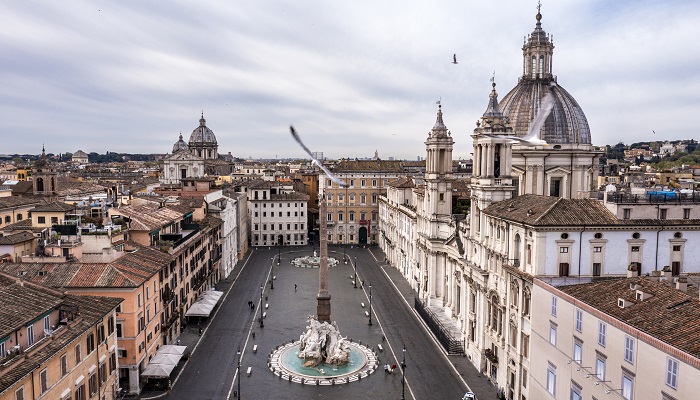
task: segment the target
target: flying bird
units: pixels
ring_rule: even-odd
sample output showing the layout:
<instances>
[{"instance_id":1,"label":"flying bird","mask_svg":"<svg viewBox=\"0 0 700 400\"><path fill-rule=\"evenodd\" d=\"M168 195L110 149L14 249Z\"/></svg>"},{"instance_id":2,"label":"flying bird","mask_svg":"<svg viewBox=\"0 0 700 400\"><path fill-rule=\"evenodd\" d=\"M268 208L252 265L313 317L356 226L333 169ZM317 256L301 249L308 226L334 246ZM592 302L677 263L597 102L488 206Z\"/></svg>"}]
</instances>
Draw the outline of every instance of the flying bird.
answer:
<instances>
[{"instance_id":1,"label":"flying bird","mask_svg":"<svg viewBox=\"0 0 700 400\"><path fill-rule=\"evenodd\" d=\"M456 57L456 54L453 54L453 59L452 63L454 64L458 64Z\"/></svg>"},{"instance_id":2,"label":"flying bird","mask_svg":"<svg viewBox=\"0 0 700 400\"><path fill-rule=\"evenodd\" d=\"M529 146L549 146L549 144L544 140L538 138L538 134L542 126L553 109L554 103L554 95L551 88L544 97L540 105L540 109L532 121L528 133L523 137L507 135L481 134L487 137L501 139L510 139L512 144L519 144Z\"/></svg>"},{"instance_id":3,"label":"flying bird","mask_svg":"<svg viewBox=\"0 0 700 400\"><path fill-rule=\"evenodd\" d=\"M294 127L290 124L290 130L291 134L296 141L312 159L312 163L318 166L330 179L341 187L349 187L349 185L335 175L326 168L322 164L319 160L315 158L312 152L304 144L301 140Z\"/></svg>"}]
</instances>

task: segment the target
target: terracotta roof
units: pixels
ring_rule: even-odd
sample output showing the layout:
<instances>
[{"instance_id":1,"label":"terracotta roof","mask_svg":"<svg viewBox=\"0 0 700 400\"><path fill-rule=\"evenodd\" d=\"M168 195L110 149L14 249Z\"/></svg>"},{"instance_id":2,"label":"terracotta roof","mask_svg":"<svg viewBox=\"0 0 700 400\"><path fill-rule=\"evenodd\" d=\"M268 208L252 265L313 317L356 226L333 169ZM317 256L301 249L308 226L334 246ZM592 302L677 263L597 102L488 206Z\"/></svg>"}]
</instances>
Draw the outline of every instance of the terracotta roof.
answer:
<instances>
[{"instance_id":1,"label":"terracotta roof","mask_svg":"<svg viewBox=\"0 0 700 400\"><path fill-rule=\"evenodd\" d=\"M69 344L99 322L119 305L123 300L119 298L69 295L52 292L30 284L22 284L5 277L0 277L0 328L0 337L5 336L48 311L64 306L77 309L80 313L80 317L70 322L62 328L61 334L57 334L50 340L46 341L28 357L17 357L9 362L13 365L0 375L0 393L4 392L20 379L41 367L49 360L55 357Z\"/></svg>"},{"instance_id":2,"label":"terracotta roof","mask_svg":"<svg viewBox=\"0 0 700 400\"><path fill-rule=\"evenodd\" d=\"M338 163L330 168L333 172L357 172L361 171L374 172L403 172L402 161L367 160L346 160Z\"/></svg>"},{"instance_id":3,"label":"terracotta roof","mask_svg":"<svg viewBox=\"0 0 700 400\"><path fill-rule=\"evenodd\" d=\"M483 212L489 215L512 221L534 226L592 226L615 225L619 223L618 218L603 206L599 201L591 199L567 199L556 197L529 194L498 202L486 208Z\"/></svg>"},{"instance_id":4,"label":"terracotta roof","mask_svg":"<svg viewBox=\"0 0 700 400\"><path fill-rule=\"evenodd\" d=\"M308 201L309 195L304 193L298 192L293 192L289 193L271 194L270 196L271 200L282 201L286 200L303 201Z\"/></svg>"},{"instance_id":5,"label":"terracotta roof","mask_svg":"<svg viewBox=\"0 0 700 400\"><path fill-rule=\"evenodd\" d=\"M663 283L639 277L631 278L613 279L590 283L566 286L559 286L558 289L607 314L631 326L695 357L700 359L700 301L694 296L690 296ZM636 290L630 288L630 284L636 284L644 292L653 296L642 301L636 299ZM618 298L623 298L632 304L621 309L618 305Z\"/></svg>"},{"instance_id":6,"label":"terracotta roof","mask_svg":"<svg viewBox=\"0 0 700 400\"><path fill-rule=\"evenodd\" d=\"M15 327L25 324L30 321L36 316L42 314L45 310L54 308L60 304L61 300L57 296L46 291L38 290L31 286L23 286L14 279L0 275L0 338L3 338L13 331Z\"/></svg>"},{"instance_id":7,"label":"terracotta roof","mask_svg":"<svg viewBox=\"0 0 700 400\"><path fill-rule=\"evenodd\" d=\"M44 202L41 198L33 197L27 197L9 196L7 197L0 197L0 209L16 207L21 206L28 206L34 204L40 204Z\"/></svg>"},{"instance_id":8,"label":"terracotta roof","mask_svg":"<svg viewBox=\"0 0 700 400\"><path fill-rule=\"evenodd\" d=\"M131 219L129 226L129 230L140 231L151 231L159 229L165 225L176 222L193 209L188 207L171 205L161 207L156 203L148 202L140 205L124 206L112 210L109 214L121 214Z\"/></svg>"},{"instance_id":9,"label":"terracotta roof","mask_svg":"<svg viewBox=\"0 0 700 400\"><path fill-rule=\"evenodd\" d=\"M68 212L74 210L74 206L65 203L59 202L54 202L50 203L44 204L37 206L30 211L34 212Z\"/></svg>"},{"instance_id":10,"label":"terracotta roof","mask_svg":"<svg viewBox=\"0 0 700 400\"><path fill-rule=\"evenodd\" d=\"M17 231L30 231L38 233L42 231L47 228L33 227L31 219L26 219L14 223L1 228L0 227L0 231L6 232Z\"/></svg>"},{"instance_id":11,"label":"terracotta roof","mask_svg":"<svg viewBox=\"0 0 700 400\"><path fill-rule=\"evenodd\" d=\"M138 287L165 266L169 265L172 260L171 256L156 249L148 247L139 247L136 251L127 253L110 263L0 263L0 271L44 286L56 288L97 288Z\"/></svg>"},{"instance_id":12,"label":"terracotta roof","mask_svg":"<svg viewBox=\"0 0 700 400\"><path fill-rule=\"evenodd\" d=\"M399 188L414 188L415 186L413 179L410 177L400 177L396 179L394 179L389 181L387 185L392 187Z\"/></svg>"},{"instance_id":13,"label":"terracotta roof","mask_svg":"<svg viewBox=\"0 0 700 400\"><path fill-rule=\"evenodd\" d=\"M34 234L26 231L23 231L16 234L1 236L0 239L0 245L12 245L28 241L35 240Z\"/></svg>"}]
</instances>

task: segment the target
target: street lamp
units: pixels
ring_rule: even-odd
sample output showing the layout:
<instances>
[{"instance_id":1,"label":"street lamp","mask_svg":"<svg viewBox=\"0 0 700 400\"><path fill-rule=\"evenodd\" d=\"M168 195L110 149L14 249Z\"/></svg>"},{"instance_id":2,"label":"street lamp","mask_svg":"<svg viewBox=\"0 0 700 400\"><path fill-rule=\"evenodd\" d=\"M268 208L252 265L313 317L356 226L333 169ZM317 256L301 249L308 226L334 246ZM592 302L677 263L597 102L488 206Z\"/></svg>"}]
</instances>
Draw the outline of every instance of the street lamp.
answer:
<instances>
[{"instance_id":1,"label":"street lamp","mask_svg":"<svg viewBox=\"0 0 700 400\"><path fill-rule=\"evenodd\" d=\"M280 260L281 248L283 241L283 236L281 233L278 237L278 253L277 264L279 267L280 263Z\"/></svg>"},{"instance_id":2,"label":"street lamp","mask_svg":"<svg viewBox=\"0 0 700 400\"><path fill-rule=\"evenodd\" d=\"M240 364L241 354L240 347L239 347L236 354L237 354L237 379L238 395L239 400L241 397L240 380L241 382Z\"/></svg>"},{"instance_id":3,"label":"street lamp","mask_svg":"<svg viewBox=\"0 0 700 400\"><path fill-rule=\"evenodd\" d=\"M357 266L356 255L354 258L355 263L354 261L354 287L356 290L357 286Z\"/></svg>"},{"instance_id":4,"label":"street lamp","mask_svg":"<svg viewBox=\"0 0 700 400\"><path fill-rule=\"evenodd\" d=\"M368 323L371 327L372 323L372 293L371 291L372 287L370 283L369 286L369 323Z\"/></svg>"},{"instance_id":5,"label":"street lamp","mask_svg":"<svg viewBox=\"0 0 700 400\"><path fill-rule=\"evenodd\" d=\"M263 303L263 296L264 286L261 285L260 288L261 292L260 293L260 327L262 328L264 327L263 316L263 308L264 310Z\"/></svg>"},{"instance_id":6,"label":"street lamp","mask_svg":"<svg viewBox=\"0 0 700 400\"><path fill-rule=\"evenodd\" d=\"M406 368L405 360L406 350L405 345L404 343L403 352L403 359L401 364L402 378L402 396L401 400L405 400L405 366Z\"/></svg>"}]
</instances>

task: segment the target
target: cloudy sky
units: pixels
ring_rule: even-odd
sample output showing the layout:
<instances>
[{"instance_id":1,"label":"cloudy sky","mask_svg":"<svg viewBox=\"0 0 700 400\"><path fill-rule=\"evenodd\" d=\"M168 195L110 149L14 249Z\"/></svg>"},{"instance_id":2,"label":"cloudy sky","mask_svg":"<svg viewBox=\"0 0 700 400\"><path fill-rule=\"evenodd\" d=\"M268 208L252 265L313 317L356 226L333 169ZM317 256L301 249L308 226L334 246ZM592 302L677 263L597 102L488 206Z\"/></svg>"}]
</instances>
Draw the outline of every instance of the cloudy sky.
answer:
<instances>
[{"instance_id":1,"label":"cloudy sky","mask_svg":"<svg viewBox=\"0 0 700 400\"><path fill-rule=\"evenodd\" d=\"M444 119L455 140L454 158L470 158L472 129L486 107L493 72L501 99L516 83L522 72L522 42L535 27L536 1L512 0L471 1L457 0L416 1L388 0L324 1L320 0L207 1L7 1L0 3L0 129L0 153L39 153L43 142L48 152L104 152L161 153L170 152L181 131L187 141L202 112L219 142L219 152L244 157L303 157L303 153L290 138L288 127L292 123L313 151L323 151L326 157L369 157L378 149L380 157L414 158L425 155L424 141L435 120L438 99L442 102ZM559 83L577 99L587 116L595 145L648 140L700 138L700 0L549 0L542 5L543 29L553 35L555 47L553 67ZM451 64L452 54L456 53L460 64Z\"/></svg>"}]
</instances>

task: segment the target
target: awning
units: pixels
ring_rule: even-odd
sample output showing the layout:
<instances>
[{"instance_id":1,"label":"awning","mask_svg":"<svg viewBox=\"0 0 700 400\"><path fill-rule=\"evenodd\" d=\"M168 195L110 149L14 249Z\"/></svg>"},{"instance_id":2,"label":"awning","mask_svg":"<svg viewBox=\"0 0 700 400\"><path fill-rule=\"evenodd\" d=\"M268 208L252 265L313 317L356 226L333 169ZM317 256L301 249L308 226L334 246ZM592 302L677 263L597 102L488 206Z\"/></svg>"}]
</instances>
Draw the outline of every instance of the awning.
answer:
<instances>
[{"instance_id":1,"label":"awning","mask_svg":"<svg viewBox=\"0 0 700 400\"><path fill-rule=\"evenodd\" d=\"M200 302L195 302L188 310L185 314L188 317L194 316L199 317L208 317L213 309L214 305L207 304Z\"/></svg>"},{"instance_id":2,"label":"awning","mask_svg":"<svg viewBox=\"0 0 700 400\"><path fill-rule=\"evenodd\" d=\"M174 366L178 364L181 358L181 355L173 354L169 354L161 353L157 352L151 359L149 362L149 365L154 364L159 364L172 365Z\"/></svg>"},{"instance_id":3,"label":"awning","mask_svg":"<svg viewBox=\"0 0 700 400\"><path fill-rule=\"evenodd\" d=\"M141 374L141 376L145 377L164 378L169 377L171 373L175 366L174 365L160 364L148 364Z\"/></svg>"},{"instance_id":4,"label":"awning","mask_svg":"<svg viewBox=\"0 0 700 400\"><path fill-rule=\"evenodd\" d=\"M156 354L168 354L183 355L186 350L187 346L166 345L162 345L158 350Z\"/></svg>"},{"instance_id":5,"label":"awning","mask_svg":"<svg viewBox=\"0 0 700 400\"><path fill-rule=\"evenodd\" d=\"M210 290L208 290L204 292L203 291L202 296L207 296L205 297L216 299L214 300L219 301L223 295L224 293L220 291Z\"/></svg>"}]
</instances>

